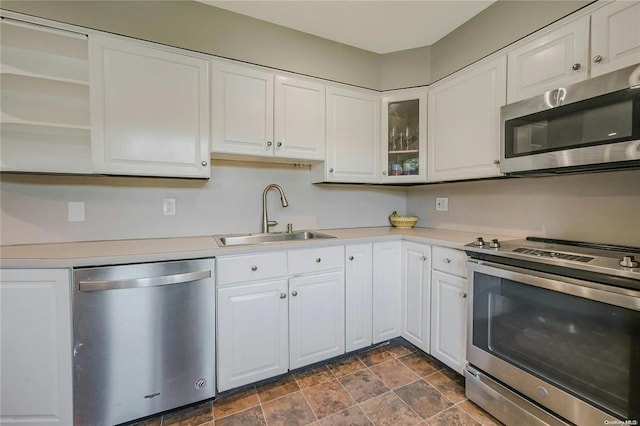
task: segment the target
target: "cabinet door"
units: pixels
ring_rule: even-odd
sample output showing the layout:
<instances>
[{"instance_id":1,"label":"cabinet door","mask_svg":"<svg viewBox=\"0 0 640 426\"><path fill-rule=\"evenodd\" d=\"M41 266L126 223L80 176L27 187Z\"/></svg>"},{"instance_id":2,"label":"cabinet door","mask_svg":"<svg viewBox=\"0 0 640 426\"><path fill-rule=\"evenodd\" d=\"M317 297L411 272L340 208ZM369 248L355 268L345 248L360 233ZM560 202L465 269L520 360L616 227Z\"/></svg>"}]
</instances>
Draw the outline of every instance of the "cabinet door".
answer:
<instances>
[{"instance_id":1,"label":"cabinet door","mask_svg":"<svg viewBox=\"0 0 640 426\"><path fill-rule=\"evenodd\" d=\"M218 63L213 63L213 96L212 100L213 110L212 151L218 153L240 154L273 157L273 74L267 73L247 67L239 67Z\"/></svg>"},{"instance_id":2,"label":"cabinet door","mask_svg":"<svg viewBox=\"0 0 640 426\"><path fill-rule=\"evenodd\" d=\"M586 80L588 73L589 16L585 16L555 30L547 33L509 52L508 57L509 66L507 80L508 84L507 101L509 103L541 94L548 90Z\"/></svg>"},{"instance_id":3,"label":"cabinet door","mask_svg":"<svg viewBox=\"0 0 640 426\"><path fill-rule=\"evenodd\" d=\"M325 160L325 85L281 76L275 78L275 120L274 125L275 155L279 157L312 160Z\"/></svg>"},{"instance_id":4,"label":"cabinet door","mask_svg":"<svg viewBox=\"0 0 640 426\"><path fill-rule=\"evenodd\" d=\"M346 352L366 347L372 345L372 280L373 276L372 267L372 245L368 244L346 245L345 283L346 289Z\"/></svg>"},{"instance_id":5,"label":"cabinet door","mask_svg":"<svg viewBox=\"0 0 640 426\"><path fill-rule=\"evenodd\" d=\"M283 279L252 284L248 284L218 289L217 321L218 325L218 356L217 360L218 372L218 390L223 391L285 373L288 368L288 309L287 282Z\"/></svg>"},{"instance_id":6,"label":"cabinet door","mask_svg":"<svg viewBox=\"0 0 640 426\"><path fill-rule=\"evenodd\" d=\"M430 307L431 287L430 283L431 261L431 247L420 244L403 242L403 275L402 298L402 337L428 353L430 340Z\"/></svg>"},{"instance_id":7,"label":"cabinet door","mask_svg":"<svg viewBox=\"0 0 640 426\"><path fill-rule=\"evenodd\" d=\"M505 104L506 57L502 56L487 62L472 66L431 87L428 94L428 181L442 181L488 177L501 175L498 165L500 156L500 107Z\"/></svg>"},{"instance_id":8,"label":"cabinet door","mask_svg":"<svg viewBox=\"0 0 640 426\"><path fill-rule=\"evenodd\" d=\"M591 61L591 77L596 76L632 65L640 63L640 1L614 1L595 11L591 16Z\"/></svg>"},{"instance_id":9,"label":"cabinet door","mask_svg":"<svg viewBox=\"0 0 640 426\"><path fill-rule=\"evenodd\" d=\"M379 137L380 132L379 123L379 98L377 94L366 91L351 90L333 87L327 87L327 156L323 176L318 179L333 182L376 183L380 182Z\"/></svg>"},{"instance_id":10,"label":"cabinet door","mask_svg":"<svg viewBox=\"0 0 640 426\"><path fill-rule=\"evenodd\" d=\"M373 243L373 344L401 336L401 241L392 241Z\"/></svg>"},{"instance_id":11,"label":"cabinet door","mask_svg":"<svg viewBox=\"0 0 640 426\"><path fill-rule=\"evenodd\" d=\"M4 269L0 271L0 368L2 372L0 404L2 411L0 422L4 425L59 425L64 426L73 424L72 407L72 378L71 367L72 359L70 293L70 279L68 269L52 270L26 270Z\"/></svg>"},{"instance_id":12,"label":"cabinet door","mask_svg":"<svg viewBox=\"0 0 640 426\"><path fill-rule=\"evenodd\" d=\"M433 270L432 275L431 354L435 357L453 369L462 374L466 359L466 333L467 327L466 320L467 280L463 278L454 276Z\"/></svg>"},{"instance_id":13,"label":"cabinet door","mask_svg":"<svg viewBox=\"0 0 640 426\"><path fill-rule=\"evenodd\" d=\"M290 278L289 282L290 348L290 369L294 369L345 353L345 305L344 270L334 272Z\"/></svg>"},{"instance_id":14,"label":"cabinet door","mask_svg":"<svg viewBox=\"0 0 640 426\"><path fill-rule=\"evenodd\" d=\"M427 128L426 116L427 106L427 89L403 90L382 97L381 120L381 128L382 150L381 161L383 183L417 182L425 182L427 176L426 172Z\"/></svg>"},{"instance_id":15,"label":"cabinet door","mask_svg":"<svg viewBox=\"0 0 640 426\"><path fill-rule=\"evenodd\" d=\"M92 35L89 42L90 55L91 133L92 156L95 173L208 178L210 174L209 157L209 63L204 60L163 50L143 44Z\"/></svg>"}]
</instances>

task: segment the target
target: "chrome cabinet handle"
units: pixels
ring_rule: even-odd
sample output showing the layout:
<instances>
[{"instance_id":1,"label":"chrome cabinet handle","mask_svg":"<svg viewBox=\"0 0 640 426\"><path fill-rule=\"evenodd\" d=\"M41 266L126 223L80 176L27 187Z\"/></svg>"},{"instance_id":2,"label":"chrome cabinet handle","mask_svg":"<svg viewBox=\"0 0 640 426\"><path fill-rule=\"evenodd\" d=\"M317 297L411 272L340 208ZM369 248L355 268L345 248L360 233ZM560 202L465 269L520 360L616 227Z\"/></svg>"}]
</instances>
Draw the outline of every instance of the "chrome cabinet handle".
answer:
<instances>
[{"instance_id":1,"label":"chrome cabinet handle","mask_svg":"<svg viewBox=\"0 0 640 426\"><path fill-rule=\"evenodd\" d=\"M424 261L428 260L427 259L427 257L425 256L421 256L421 260Z\"/></svg>"},{"instance_id":2,"label":"chrome cabinet handle","mask_svg":"<svg viewBox=\"0 0 640 426\"><path fill-rule=\"evenodd\" d=\"M280 293L280 299L285 299L287 297L286 293Z\"/></svg>"},{"instance_id":3,"label":"chrome cabinet handle","mask_svg":"<svg viewBox=\"0 0 640 426\"><path fill-rule=\"evenodd\" d=\"M207 166L208 165L207 161L202 161L201 164L203 166Z\"/></svg>"},{"instance_id":4,"label":"chrome cabinet handle","mask_svg":"<svg viewBox=\"0 0 640 426\"><path fill-rule=\"evenodd\" d=\"M446 263L448 264L452 262L452 259L448 258L446 258L444 259L445 263Z\"/></svg>"},{"instance_id":5,"label":"chrome cabinet handle","mask_svg":"<svg viewBox=\"0 0 640 426\"><path fill-rule=\"evenodd\" d=\"M316 263L320 263L321 262L321 258L316 258Z\"/></svg>"},{"instance_id":6,"label":"chrome cabinet handle","mask_svg":"<svg viewBox=\"0 0 640 426\"><path fill-rule=\"evenodd\" d=\"M602 55L597 55L593 57L593 62L598 63L600 63L603 59Z\"/></svg>"},{"instance_id":7,"label":"chrome cabinet handle","mask_svg":"<svg viewBox=\"0 0 640 426\"><path fill-rule=\"evenodd\" d=\"M256 270L257 272L258 267L254 265L254 266L251 267L251 270L255 272Z\"/></svg>"},{"instance_id":8,"label":"chrome cabinet handle","mask_svg":"<svg viewBox=\"0 0 640 426\"><path fill-rule=\"evenodd\" d=\"M278 141L280 142L277 142L276 146L278 147L278 148L282 146L282 142Z\"/></svg>"},{"instance_id":9,"label":"chrome cabinet handle","mask_svg":"<svg viewBox=\"0 0 640 426\"><path fill-rule=\"evenodd\" d=\"M385 170L383 170L382 173L385 177L387 175L387 171Z\"/></svg>"},{"instance_id":10,"label":"chrome cabinet handle","mask_svg":"<svg viewBox=\"0 0 640 426\"><path fill-rule=\"evenodd\" d=\"M295 296L293 297L297 296L298 292L297 294L297 291L293 290L295 291L292 291L292 296Z\"/></svg>"},{"instance_id":11,"label":"chrome cabinet handle","mask_svg":"<svg viewBox=\"0 0 640 426\"><path fill-rule=\"evenodd\" d=\"M96 280L79 281L79 290L85 292L121 289L142 288L178 284L201 280L211 277L211 270L192 272L163 276L138 278L108 281Z\"/></svg>"},{"instance_id":12,"label":"chrome cabinet handle","mask_svg":"<svg viewBox=\"0 0 640 426\"><path fill-rule=\"evenodd\" d=\"M467 293L465 292L461 292L461 297L463 298L467 298Z\"/></svg>"},{"instance_id":13,"label":"chrome cabinet handle","mask_svg":"<svg viewBox=\"0 0 640 426\"><path fill-rule=\"evenodd\" d=\"M271 147L272 146L272 142L271 141L267 141L266 143L267 147Z\"/></svg>"},{"instance_id":14,"label":"chrome cabinet handle","mask_svg":"<svg viewBox=\"0 0 640 426\"><path fill-rule=\"evenodd\" d=\"M572 70L576 71L580 69L581 68L581 64L580 63L576 63L572 65Z\"/></svg>"},{"instance_id":15,"label":"chrome cabinet handle","mask_svg":"<svg viewBox=\"0 0 640 426\"><path fill-rule=\"evenodd\" d=\"M355 260L354 259L354 256L349 256L348 260L349 259L351 261Z\"/></svg>"},{"instance_id":16,"label":"chrome cabinet handle","mask_svg":"<svg viewBox=\"0 0 640 426\"><path fill-rule=\"evenodd\" d=\"M334 172L334 168L329 168L329 172L332 173Z\"/></svg>"},{"instance_id":17,"label":"chrome cabinet handle","mask_svg":"<svg viewBox=\"0 0 640 426\"><path fill-rule=\"evenodd\" d=\"M494 165L498 165L500 164L500 160L496 159L494 161L493 159L493 163Z\"/></svg>"}]
</instances>

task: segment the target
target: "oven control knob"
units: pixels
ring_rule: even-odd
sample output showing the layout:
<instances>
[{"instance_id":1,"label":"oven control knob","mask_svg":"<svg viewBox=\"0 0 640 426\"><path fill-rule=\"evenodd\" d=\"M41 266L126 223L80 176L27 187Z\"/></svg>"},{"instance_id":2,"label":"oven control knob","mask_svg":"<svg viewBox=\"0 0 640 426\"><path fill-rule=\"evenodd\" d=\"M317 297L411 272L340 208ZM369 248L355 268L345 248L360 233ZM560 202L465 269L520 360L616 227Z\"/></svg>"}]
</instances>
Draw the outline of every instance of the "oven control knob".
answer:
<instances>
[{"instance_id":1,"label":"oven control knob","mask_svg":"<svg viewBox=\"0 0 640 426\"><path fill-rule=\"evenodd\" d=\"M501 245L498 239L492 239L490 243L489 242L489 247L492 248L499 248Z\"/></svg>"},{"instance_id":2,"label":"oven control knob","mask_svg":"<svg viewBox=\"0 0 640 426\"><path fill-rule=\"evenodd\" d=\"M631 268L636 268L640 266L640 263L634 259L634 256L624 256L622 260L619 262L620 266Z\"/></svg>"},{"instance_id":3,"label":"oven control knob","mask_svg":"<svg viewBox=\"0 0 640 426\"><path fill-rule=\"evenodd\" d=\"M483 247L485 243L482 237L479 237L475 239L474 244L476 246Z\"/></svg>"}]
</instances>

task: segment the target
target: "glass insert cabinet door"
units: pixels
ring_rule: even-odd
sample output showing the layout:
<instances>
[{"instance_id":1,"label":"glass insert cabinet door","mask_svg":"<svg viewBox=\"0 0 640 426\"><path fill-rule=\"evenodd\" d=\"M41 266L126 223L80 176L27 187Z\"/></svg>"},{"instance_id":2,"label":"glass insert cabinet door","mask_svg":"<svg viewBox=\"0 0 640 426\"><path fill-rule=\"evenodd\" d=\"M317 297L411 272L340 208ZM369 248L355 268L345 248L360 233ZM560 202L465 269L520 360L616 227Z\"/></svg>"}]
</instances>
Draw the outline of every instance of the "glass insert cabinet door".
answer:
<instances>
[{"instance_id":1,"label":"glass insert cabinet door","mask_svg":"<svg viewBox=\"0 0 640 426\"><path fill-rule=\"evenodd\" d=\"M401 182L412 183L426 181L426 139L427 135L426 122L426 105L427 93L426 89L412 89L393 92L382 97L382 182L392 182L397 183Z\"/></svg>"}]
</instances>

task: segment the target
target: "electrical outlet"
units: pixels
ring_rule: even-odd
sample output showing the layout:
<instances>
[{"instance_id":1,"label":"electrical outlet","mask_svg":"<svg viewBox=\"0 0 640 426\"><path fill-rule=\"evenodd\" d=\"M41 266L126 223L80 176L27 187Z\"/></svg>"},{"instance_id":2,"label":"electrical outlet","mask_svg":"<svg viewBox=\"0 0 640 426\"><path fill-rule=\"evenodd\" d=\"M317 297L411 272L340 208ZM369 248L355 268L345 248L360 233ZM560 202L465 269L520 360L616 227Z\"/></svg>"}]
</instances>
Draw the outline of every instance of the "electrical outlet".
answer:
<instances>
[{"instance_id":1,"label":"electrical outlet","mask_svg":"<svg viewBox=\"0 0 640 426\"><path fill-rule=\"evenodd\" d=\"M448 197L436 197L436 211L448 211Z\"/></svg>"},{"instance_id":2,"label":"electrical outlet","mask_svg":"<svg viewBox=\"0 0 640 426\"><path fill-rule=\"evenodd\" d=\"M169 215L171 216L176 215L176 200L173 198L166 198L164 199L163 200L163 214L165 215Z\"/></svg>"}]
</instances>

